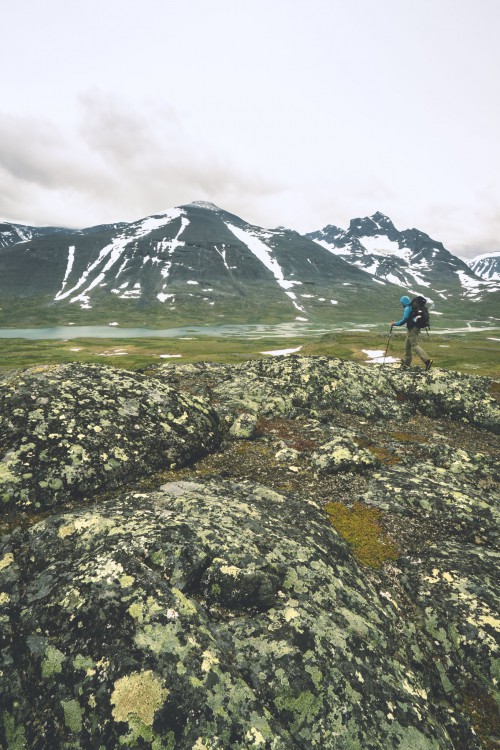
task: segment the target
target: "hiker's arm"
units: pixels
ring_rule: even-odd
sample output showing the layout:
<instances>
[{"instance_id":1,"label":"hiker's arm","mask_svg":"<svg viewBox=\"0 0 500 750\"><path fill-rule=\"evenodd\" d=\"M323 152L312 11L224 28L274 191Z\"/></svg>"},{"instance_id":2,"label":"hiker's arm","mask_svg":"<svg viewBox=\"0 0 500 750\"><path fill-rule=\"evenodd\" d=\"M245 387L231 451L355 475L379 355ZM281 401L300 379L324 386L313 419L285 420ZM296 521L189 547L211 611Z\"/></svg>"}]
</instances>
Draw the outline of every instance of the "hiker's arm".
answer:
<instances>
[{"instance_id":1,"label":"hiker's arm","mask_svg":"<svg viewBox=\"0 0 500 750\"><path fill-rule=\"evenodd\" d=\"M392 322L391 325L396 326L401 326L406 323L411 313L411 307L409 304L406 308L405 306L403 317L400 321L396 322Z\"/></svg>"}]
</instances>

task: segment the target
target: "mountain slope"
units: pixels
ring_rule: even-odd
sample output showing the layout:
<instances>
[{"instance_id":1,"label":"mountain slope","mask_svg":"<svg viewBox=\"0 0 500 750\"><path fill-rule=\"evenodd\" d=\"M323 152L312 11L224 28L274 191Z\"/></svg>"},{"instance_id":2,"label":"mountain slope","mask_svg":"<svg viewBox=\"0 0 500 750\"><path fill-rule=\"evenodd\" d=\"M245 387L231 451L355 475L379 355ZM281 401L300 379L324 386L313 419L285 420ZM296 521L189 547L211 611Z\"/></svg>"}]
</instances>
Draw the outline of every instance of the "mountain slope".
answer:
<instances>
[{"instance_id":1,"label":"mountain slope","mask_svg":"<svg viewBox=\"0 0 500 750\"><path fill-rule=\"evenodd\" d=\"M66 319L69 313L92 322L105 313L120 315L129 321L147 318L158 325L163 318L188 322L223 319L236 322L278 321L294 319L333 319L333 308L339 306L346 321L356 306L353 293L363 293L381 313L399 292L386 290L381 295L380 285L371 275L329 252L310 239L288 229L263 230L212 204L193 202L129 224L108 225L79 231L63 230L4 248L0 256L0 293L4 310L15 307L15 299L30 298L38 314L55 319Z\"/></svg>"}]
</instances>

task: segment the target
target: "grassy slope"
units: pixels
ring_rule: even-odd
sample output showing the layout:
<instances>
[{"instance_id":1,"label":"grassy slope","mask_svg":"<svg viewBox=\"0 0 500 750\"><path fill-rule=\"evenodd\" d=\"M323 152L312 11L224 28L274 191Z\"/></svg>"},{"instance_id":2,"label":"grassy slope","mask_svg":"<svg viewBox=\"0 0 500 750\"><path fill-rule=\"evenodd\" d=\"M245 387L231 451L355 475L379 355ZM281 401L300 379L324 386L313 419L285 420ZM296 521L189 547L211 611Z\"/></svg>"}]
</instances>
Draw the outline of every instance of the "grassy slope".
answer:
<instances>
[{"instance_id":1,"label":"grassy slope","mask_svg":"<svg viewBox=\"0 0 500 750\"><path fill-rule=\"evenodd\" d=\"M316 337L306 334L292 338L263 337L259 338L230 338L200 337L191 339L157 338L123 339L96 339L52 340L0 339L0 370L43 364L52 364L76 361L87 362L98 362L129 369L134 369L155 363L170 362L218 361L232 363L262 356L262 351L294 348L301 346L300 354L325 355L362 362L368 361L363 349L385 350L388 334L372 331L354 333L345 331ZM472 374L500 377L499 341L489 340L500 337L497 331L486 331L479 333L431 334L429 338L424 335L423 344L436 366ZM398 332L391 338L388 355L395 357L402 356L404 349L404 332ZM182 355L174 359L161 359L160 354Z\"/></svg>"}]
</instances>

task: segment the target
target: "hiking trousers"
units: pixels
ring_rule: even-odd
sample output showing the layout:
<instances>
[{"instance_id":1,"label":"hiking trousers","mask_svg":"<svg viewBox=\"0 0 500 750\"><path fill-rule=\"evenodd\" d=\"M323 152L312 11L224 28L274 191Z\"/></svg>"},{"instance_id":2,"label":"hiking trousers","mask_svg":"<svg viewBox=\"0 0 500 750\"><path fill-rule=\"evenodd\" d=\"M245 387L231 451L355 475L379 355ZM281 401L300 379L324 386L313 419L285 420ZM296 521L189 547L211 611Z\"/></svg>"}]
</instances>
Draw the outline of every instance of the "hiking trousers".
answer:
<instances>
[{"instance_id":1,"label":"hiking trousers","mask_svg":"<svg viewBox=\"0 0 500 750\"><path fill-rule=\"evenodd\" d=\"M412 363L412 355L415 354L419 356L421 360L425 363L429 358L426 352L419 344L419 329L415 328L411 329L408 329L407 336L405 342L405 353L404 364L408 366Z\"/></svg>"}]
</instances>

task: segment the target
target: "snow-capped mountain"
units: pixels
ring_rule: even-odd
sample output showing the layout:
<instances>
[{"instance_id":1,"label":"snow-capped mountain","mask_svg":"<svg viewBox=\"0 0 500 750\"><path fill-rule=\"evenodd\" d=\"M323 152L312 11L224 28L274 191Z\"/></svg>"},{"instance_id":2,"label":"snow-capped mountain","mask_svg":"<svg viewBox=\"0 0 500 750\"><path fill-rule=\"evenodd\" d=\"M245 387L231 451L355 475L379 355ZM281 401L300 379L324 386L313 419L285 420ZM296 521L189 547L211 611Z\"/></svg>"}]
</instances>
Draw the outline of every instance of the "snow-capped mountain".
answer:
<instances>
[{"instance_id":1,"label":"snow-capped mountain","mask_svg":"<svg viewBox=\"0 0 500 750\"><path fill-rule=\"evenodd\" d=\"M37 239L44 236L60 232L66 232L67 230L61 228L49 227L34 227L6 222L0 222L0 249L16 243Z\"/></svg>"},{"instance_id":2,"label":"snow-capped mountain","mask_svg":"<svg viewBox=\"0 0 500 750\"><path fill-rule=\"evenodd\" d=\"M400 290L381 289L377 279L294 231L282 228L269 230L252 225L212 204L197 202L173 208L138 221L79 230L61 230L12 244L0 250L0 305L4 312L14 306L23 318L28 307L58 320L85 310L85 319L94 321L101 312L122 318L160 323L163 319L188 321L277 321L299 319L333 319L337 307L342 320L349 320L361 293L370 309L381 313L397 296ZM3 236L15 239L15 232Z\"/></svg>"},{"instance_id":3,"label":"snow-capped mountain","mask_svg":"<svg viewBox=\"0 0 500 750\"><path fill-rule=\"evenodd\" d=\"M384 214L352 220L347 231L331 226L305 236L287 228L262 229L208 202L193 202L129 223L108 224L80 230L0 224L0 325L34 325L73 322L99 323L117 319L121 324L163 326L200 322L283 322L295 319L329 323L354 321L368 324L391 320L398 314L400 295L421 293L432 302L435 314L470 319L488 315L493 293L500 288L499 282L482 280L461 260L450 253L441 244L415 228L399 232Z\"/></svg>"},{"instance_id":4,"label":"snow-capped mountain","mask_svg":"<svg viewBox=\"0 0 500 750\"><path fill-rule=\"evenodd\" d=\"M418 229L397 230L391 220L378 211L373 216L351 220L349 228L344 230L332 225L306 235L331 252L371 274L374 278L392 283L415 293L422 294L435 302L456 300L464 297L472 301L483 299L487 293L500 290L500 285L486 282L466 263L451 253L439 242Z\"/></svg>"},{"instance_id":5,"label":"snow-capped mountain","mask_svg":"<svg viewBox=\"0 0 500 750\"><path fill-rule=\"evenodd\" d=\"M476 275L484 279L494 281L500 281L500 252L492 252L494 253L483 254L467 260L467 264Z\"/></svg>"}]
</instances>

